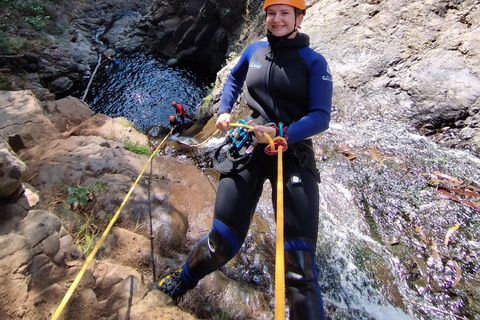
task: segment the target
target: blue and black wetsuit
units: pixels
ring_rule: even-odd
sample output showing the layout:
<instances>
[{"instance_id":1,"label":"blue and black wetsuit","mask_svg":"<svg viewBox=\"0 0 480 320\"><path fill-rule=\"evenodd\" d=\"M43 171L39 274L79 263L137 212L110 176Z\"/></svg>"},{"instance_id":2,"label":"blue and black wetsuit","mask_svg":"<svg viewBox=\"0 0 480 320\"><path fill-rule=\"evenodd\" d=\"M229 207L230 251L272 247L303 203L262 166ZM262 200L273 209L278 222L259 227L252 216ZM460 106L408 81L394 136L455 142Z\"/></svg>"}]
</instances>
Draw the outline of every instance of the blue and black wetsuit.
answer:
<instances>
[{"instance_id":1,"label":"blue and black wetsuit","mask_svg":"<svg viewBox=\"0 0 480 320\"><path fill-rule=\"evenodd\" d=\"M244 51L225 84L218 113L230 112L245 82L247 87L247 105L253 110L252 118L261 117L267 122L282 123L287 126L288 148L284 155L283 167L284 184L285 254L286 286L290 309L290 319L323 319L323 306L314 259L318 228L319 212L318 176L312 143L309 137L327 129L330 119L332 92L332 78L327 64L323 56L309 48L309 37L304 34L297 34L295 38L280 40L271 36L267 41L254 42ZM245 238L262 191L264 182L268 179L275 187L277 176L277 159L264 153L265 145L258 145L249 163L243 171L230 174L222 174L219 182L214 213L213 226L208 236L202 239L187 260L181 272L182 280L193 288L202 277L224 265L238 252ZM274 191L272 196L275 207L276 201Z\"/></svg>"},{"instance_id":2,"label":"blue and black wetsuit","mask_svg":"<svg viewBox=\"0 0 480 320\"><path fill-rule=\"evenodd\" d=\"M259 41L252 44L244 51L240 59L231 72L224 87L218 113L230 112L235 101L241 92L244 81L246 80L247 90L247 104L253 111L253 117L261 116L269 122L282 123L290 128L286 133L289 138L289 144L308 138L327 129L330 120L332 93L332 77L327 63L324 57L309 47L309 37L304 34L299 34L293 39L286 39L282 41L270 35L269 41ZM279 46L273 51L270 43L280 41L272 46Z\"/></svg>"}]
</instances>

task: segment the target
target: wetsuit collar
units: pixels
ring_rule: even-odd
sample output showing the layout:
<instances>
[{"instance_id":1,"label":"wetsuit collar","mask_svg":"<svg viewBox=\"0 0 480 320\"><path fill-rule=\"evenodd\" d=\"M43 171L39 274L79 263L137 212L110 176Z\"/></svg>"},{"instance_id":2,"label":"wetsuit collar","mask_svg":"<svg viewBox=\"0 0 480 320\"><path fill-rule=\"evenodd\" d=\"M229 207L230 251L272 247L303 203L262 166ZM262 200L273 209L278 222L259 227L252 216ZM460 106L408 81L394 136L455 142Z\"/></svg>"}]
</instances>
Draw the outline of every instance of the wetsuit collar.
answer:
<instances>
[{"instance_id":1,"label":"wetsuit collar","mask_svg":"<svg viewBox=\"0 0 480 320\"><path fill-rule=\"evenodd\" d=\"M268 29L267 31L267 39L270 44L271 48L272 46L272 51L280 47L302 47L309 46L310 42L309 41L309 36L303 33L298 32L294 38L290 39L288 39L289 34L281 37L277 37L272 34Z\"/></svg>"}]
</instances>

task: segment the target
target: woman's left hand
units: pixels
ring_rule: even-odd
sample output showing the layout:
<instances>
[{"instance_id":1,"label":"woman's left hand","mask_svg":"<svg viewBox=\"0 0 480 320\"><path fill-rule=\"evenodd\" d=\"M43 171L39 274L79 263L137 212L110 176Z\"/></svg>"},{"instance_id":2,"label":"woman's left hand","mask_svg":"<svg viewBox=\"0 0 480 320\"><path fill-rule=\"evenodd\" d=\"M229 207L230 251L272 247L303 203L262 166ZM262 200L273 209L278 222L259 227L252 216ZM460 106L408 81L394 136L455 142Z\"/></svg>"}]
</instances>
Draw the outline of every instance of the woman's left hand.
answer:
<instances>
[{"instance_id":1,"label":"woman's left hand","mask_svg":"<svg viewBox=\"0 0 480 320\"><path fill-rule=\"evenodd\" d=\"M272 139L276 136L276 130L274 127L270 127L258 125L256 125L255 124L253 132L254 131L256 138L256 142L264 144L268 144L269 142L268 138L264 135L264 132L268 134Z\"/></svg>"}]
</instances>

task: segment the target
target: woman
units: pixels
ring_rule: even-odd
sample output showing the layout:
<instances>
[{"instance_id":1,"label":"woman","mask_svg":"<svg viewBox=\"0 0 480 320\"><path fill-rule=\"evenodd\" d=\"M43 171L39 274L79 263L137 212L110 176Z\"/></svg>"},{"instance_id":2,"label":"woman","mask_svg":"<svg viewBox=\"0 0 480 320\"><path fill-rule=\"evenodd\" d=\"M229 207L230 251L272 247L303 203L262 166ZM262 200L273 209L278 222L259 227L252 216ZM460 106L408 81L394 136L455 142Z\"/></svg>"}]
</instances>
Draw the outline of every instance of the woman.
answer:
<instances>
[{"instance_id":1,"label":"woman","mask_svg":"<svg viewBox=\"0 0 480 320\"><path fill-rule=\"evenodd\" d=\"M267 155L263 152L268 140L263 133L267 133L272 138L278 135L278 123L288 126L285 134L288 138L288 148L284 154L284 185L285 281L291 319L324 319L323 305L314 260L317 237L319 213L318 176L312 143L310 137L327 129L330 119L332 92L332 79L325 58L309 47L309 37L298 32L306 10L304 0L266 0L264 4L268 41L259 41L248 46L229 76L224 88L218 112L216 127L224 131L230 130L230 112L245 82L247 86L247 103L252 112L255 136L258 144L247 166L240 172L222 174L219 183L214 213L213 227L208 235L201 240L188 258L183 267L157 282L153 287L169 294L175 300L197 284L200 279L227 263L238 251L246 236L266 178L276 185L276 157ZM276 126L259 124L273 122Z\"/></svg>"}]
</instances>

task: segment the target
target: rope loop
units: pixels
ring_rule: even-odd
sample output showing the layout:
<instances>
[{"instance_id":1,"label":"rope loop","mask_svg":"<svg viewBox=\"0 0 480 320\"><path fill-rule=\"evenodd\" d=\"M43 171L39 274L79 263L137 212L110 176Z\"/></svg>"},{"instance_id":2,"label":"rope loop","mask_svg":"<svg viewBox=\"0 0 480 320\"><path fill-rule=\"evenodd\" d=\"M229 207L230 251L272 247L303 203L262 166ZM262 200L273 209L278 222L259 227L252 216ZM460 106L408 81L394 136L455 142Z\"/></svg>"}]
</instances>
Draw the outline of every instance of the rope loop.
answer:
<instances>
[{"instance_id":1,"label":"rope loop","mask_svg":"<svg viewBox=\"0 0 480 320\"><path fill-rule=\"evenodd\" d=\"M264 134L269 140L270 144L266 146L264 152L268 155L277 155L278 153L279 146L282 146L282 151L286 151L288 149L288 145L286 140L284 137L278 136L272 139L271 137L266 134Z\"/></svg>"}]
</instances>

